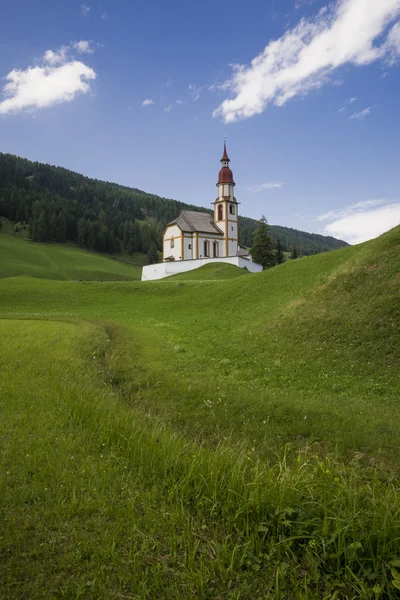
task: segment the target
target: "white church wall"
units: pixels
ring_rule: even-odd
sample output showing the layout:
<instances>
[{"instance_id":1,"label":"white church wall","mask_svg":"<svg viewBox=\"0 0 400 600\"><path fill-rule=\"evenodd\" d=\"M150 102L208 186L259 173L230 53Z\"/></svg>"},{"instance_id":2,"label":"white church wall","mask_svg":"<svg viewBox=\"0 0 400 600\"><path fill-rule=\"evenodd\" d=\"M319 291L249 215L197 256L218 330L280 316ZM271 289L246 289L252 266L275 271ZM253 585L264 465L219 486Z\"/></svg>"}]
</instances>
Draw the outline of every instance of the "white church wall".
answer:
<instances>
[{"instance_id":1,"label":"white church wall","mask_svg":"<svg viewBox=\"0 0 400 600\"><path fill-rule=\"evenodd\" d=\"M217 242L218 246L219 256L225 256L225 244L223 240L222 236L216 237L210 236L210 234L202 233L198 233L198 252L197 257L200 259L205 258L213 258L213 242ZM209 256L207 257L204 254L204 244L205 240L209 242Z\"/></svg>"},{"instance_id":2,"label":"white church wall","mask_svg":"<svg viewBox=\"0 0 400 600\"><path fill-rule=\"evenodd\" d=\"M172 256L177 260L181 260L182 256L182 233L180 229L177 225L171 225L166 229L163 240L163 254L164 258ZM171 240L173 237L173 247L171 247Z\"/></svg>"},{"instance_id":3,"label":"white church wall","mask_svg":"<svg viewBox=\"0 0 400 600\"><path fill-rule=\"evenodd\" d=\"M193 259L194 255L194 240L192 235L185 235L184 238L184 257L181 257L185 260L189 260Z\"/></svg>"},{"instance_id":4,"label":"white church wall","mask_svg":"<svg viewBox=\"0 0 400 600\"><path fill-rule=\"evenodd\" d=\"M247 268L250 272L255 273L263 271L262 266L242 257L232 256L233 257L217 258L204 258L200 259L175 262L165 262L143 267L142 272L142 281L150 281L165 278L180 273L186 272L200 267L206 264L213 263L225 263L234 265L243 268Z\"/></svg>"}]
</instances>

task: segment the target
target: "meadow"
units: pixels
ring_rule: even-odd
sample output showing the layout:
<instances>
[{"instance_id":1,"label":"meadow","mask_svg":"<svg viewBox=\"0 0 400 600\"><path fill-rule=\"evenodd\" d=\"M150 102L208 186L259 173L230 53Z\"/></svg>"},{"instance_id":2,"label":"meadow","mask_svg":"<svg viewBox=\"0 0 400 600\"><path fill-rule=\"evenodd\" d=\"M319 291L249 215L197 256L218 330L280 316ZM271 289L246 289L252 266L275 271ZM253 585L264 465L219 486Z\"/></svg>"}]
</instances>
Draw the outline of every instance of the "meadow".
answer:
<instances>
[{"instance_id":1,"label":"meadow","mask_svg":"<svg viewBox=\"0 0 400 600\"><path fill-rule=\"evenodd\" d=\"M5 598L264 599L395 599L400 592L399 407L400 227L366 244L292 261L255 275L216 265L157 282L113 281L64 281L46 278L4 276L0 281L0 320L1 470L0 595Z\"/></svg>"},{"instance_id":2,"label":"meadow","mask_svg":"<svg viewBox=\"0 0 400 600\"><path fill-rule=\"evenodd\" d=\"M7 277L25 276L38 278L64 280L141 280L141 268L144 263L144 256L138 253L132 257L123 257L124 262L93 252L85 251L71 245L63 245L51 243L47 244L36 243L8 235L0 234L0 278Z\"/></svg>"}]
</instances>

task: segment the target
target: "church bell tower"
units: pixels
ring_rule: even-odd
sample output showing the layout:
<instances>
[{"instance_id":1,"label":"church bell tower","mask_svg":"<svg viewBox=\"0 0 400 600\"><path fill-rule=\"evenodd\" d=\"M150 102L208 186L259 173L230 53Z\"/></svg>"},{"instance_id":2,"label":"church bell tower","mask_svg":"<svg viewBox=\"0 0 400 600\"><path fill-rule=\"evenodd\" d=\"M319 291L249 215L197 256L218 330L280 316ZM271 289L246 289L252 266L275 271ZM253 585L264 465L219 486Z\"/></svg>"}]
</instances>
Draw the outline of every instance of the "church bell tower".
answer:
<instances>
[{"instance_id":1,"label":"church bell tower","mask_svg":"<svg viewBox=\"0 0 400 600\"><path fill-rule=\"evenodd\" d=\"M218 190L218 197L214 203L214 223L224 232L223 248L224 256L236 256L238 249L238 204L234 194L235 183L233 179L233 174L229 166L230 160L227 153L225 140L224 145L224 152L221 160L222 166L219 174L217 186Z\"/></svg>"}]
</instances>

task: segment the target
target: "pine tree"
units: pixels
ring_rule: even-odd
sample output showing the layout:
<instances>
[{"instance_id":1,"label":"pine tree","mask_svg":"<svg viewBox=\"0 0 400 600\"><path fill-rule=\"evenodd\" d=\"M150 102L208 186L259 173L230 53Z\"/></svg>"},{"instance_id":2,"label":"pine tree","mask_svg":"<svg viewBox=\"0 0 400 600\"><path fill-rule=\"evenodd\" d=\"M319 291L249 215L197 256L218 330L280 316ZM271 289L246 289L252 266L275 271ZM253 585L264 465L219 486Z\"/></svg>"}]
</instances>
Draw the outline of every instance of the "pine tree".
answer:
<instances>
[{"instance_id":1,"label":"pine tree","mask_svg":"<svg viewBox=\"0 0 400 600\"><path fill-rule=\"evenodd\" d=\"M149 264L154 264L158 263L159 259L157 248L154 242L153 242L150 247L147 254L147 257Z\"/></svg>"},{"instance_id":2,"label":"pine tree","mask_svg":"<svg viewBox=\"0 0 400 600\"><path fill-rule=\"evenodd\" d=\"M281 264L285 262L285 256L283 252L281 243L279 239L278 238L277 247L275 253L275 259L277 264Z\"/></svg>"},{"instance_id":3,"label":"pine tree","mask_svg":"<svg viewBox=\"0 0 400 600\"><path fill-rule=\"evenodd\" d=\"M79 246L84 247L86 244L86 228L87 230L86 224L86 220L85 218L81 218L78 222L77 227L77 241L79 245Z\"/></svg>"},{"instance_id":4,"label":"pine tree","mask_svg":"<svg viewBox=\"0 0 400 600\"><path fill-rule=\"evenodd\" d=\"M253 246L251 249L251 253L253 260L257 263L262 265L264 269L274 266L276 263L275 255L272 249L272 240L270 232L270 228L264 215L260 220L260 224L256 230L254 236Z\"/></svg>"},{"instance_id":5,"label":"pine tree","mask_svg":"<svg viewBox=\"0 0 400 600\"><path fill-rule=\"evenodd\" d=\"M298 258L299 256L297 251L296 246L294 246L291 254L291 259L294 260Z\"/></svg>"}]
</instances>

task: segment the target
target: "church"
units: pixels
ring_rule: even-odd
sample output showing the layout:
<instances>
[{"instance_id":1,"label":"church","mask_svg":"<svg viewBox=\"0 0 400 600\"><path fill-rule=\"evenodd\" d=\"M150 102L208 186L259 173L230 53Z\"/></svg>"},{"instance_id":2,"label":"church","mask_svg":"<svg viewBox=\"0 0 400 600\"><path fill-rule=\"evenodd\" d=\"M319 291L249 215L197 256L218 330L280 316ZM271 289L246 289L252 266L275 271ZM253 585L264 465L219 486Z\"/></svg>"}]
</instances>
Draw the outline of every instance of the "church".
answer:
<instances>
[{"instance_id":1,"label":"church","mask_svg":"<svg viewBox=\"0 0 400 600\"><path fill-rule=\"evenodd\" d=\"M163 262L155 265L149 265L143 268L142 280L158 279L182 272L194 269L210 262L226 262L253 272L258 272L262 270L262 266L254 263L248 250L240 248L238 241L238 208L239 204L234 194L235 185L225 142L223 155L221 159L222 167L219 172L217 185L218 191L218 196L214 203L214 218L209 213L186 210L182 210L178 217L169 223L166 227L163 234Z\"/></svg>"}]
</instances>

